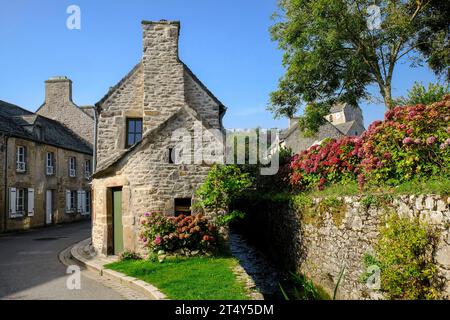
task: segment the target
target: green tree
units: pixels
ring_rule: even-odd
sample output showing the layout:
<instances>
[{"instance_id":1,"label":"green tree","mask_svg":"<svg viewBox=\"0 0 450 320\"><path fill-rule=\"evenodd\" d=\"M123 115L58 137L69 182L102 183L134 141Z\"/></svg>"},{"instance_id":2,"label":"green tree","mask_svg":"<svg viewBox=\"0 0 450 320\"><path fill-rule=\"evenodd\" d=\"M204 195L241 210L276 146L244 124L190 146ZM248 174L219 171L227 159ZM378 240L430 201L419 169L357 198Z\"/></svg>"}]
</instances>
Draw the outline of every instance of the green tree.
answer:
<instances>
[{"instance_id":1,"label":"green tree","mask_svg":"<svg viewBox=\"0 0 450 320\"><path fill-rule=\"evenodd\" d=\"M445 13L449 11L449 2L437 0L279 0L280 12L275 16L280 19L271 29L272 38L279 43L279 47L284 51L283 64L287 71L280 80L278 90L271 93L271 103L268 109L272 111L275 117L286 116L291 117L304 105L304 114L300 121L301 128L312 133L324 122L323 116L328 113L331 105L339 101L356 105L359 101L370 97L368 86L376 85L387 109L392 108L392 81L396 64L403 58L410 58L413 66L426 60L436 73L442 74L448 70L448 59L441 59L448 56L449 21ZM439 36L426 38L431 31ZM432 15L439 15L438 19Z\"/></svg>"},{"instance_id":2,"label":"green tree","mask_svg":"<svg viewBox=\"0 0 450 320\"><path fill-rule=\"evenodd\" d=\"M394 100L394 105L412 105L423 104L427 105L431 104L435 102L441 101L444 96L445 95L450 93L449 86L448 84L445 86L438 84L429 83L428 88L427 88L421 83L415 82L412 88L408 92L406 97L400 97Z\"/></svg>"},{"instance_id":3,"label":"green tree","mask_svg":"<svg viewBox=\"0 0 450 320\"><path fill-rule=\"evenodd\" d=\"M227 213L230 204L244 193L247 188L251 187L253 183L249 173L244 172L236 165L214 165L209 172L206 180L205 181L196 192L198 199L198 201L195 206L207 208L219 215L219 222L222 221L229 222L234 218L242 217L242 213L236 212Z\"/></svg>"}]
</instances>

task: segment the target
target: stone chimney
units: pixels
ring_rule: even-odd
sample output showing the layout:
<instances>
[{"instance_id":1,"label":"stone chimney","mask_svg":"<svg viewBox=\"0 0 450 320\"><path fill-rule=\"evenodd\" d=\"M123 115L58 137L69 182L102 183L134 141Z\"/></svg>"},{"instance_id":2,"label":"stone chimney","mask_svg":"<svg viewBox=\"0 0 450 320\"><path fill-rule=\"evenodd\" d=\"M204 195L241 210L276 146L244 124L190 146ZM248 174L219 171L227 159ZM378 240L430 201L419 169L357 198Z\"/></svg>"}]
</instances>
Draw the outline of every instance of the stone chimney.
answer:
<instances>
[{"instance_id":1,"label":"stone chimney","mask_svg":"<svg viewBox=\"0 0 450 320\"><path fill-rule=\"evenodd\" d=\"M185 104L184 85L184 66L180 61L178 55L178 44L180 28L180 23L177 21L170 21L162 20L158 22L146 21L142 21L143 35L143 59L142 59L144 79L144 130L152 128L156 126L165 120L179 108Z\"/></svg>"},{"instance_id":2,"label":"stone chimney","mask_svg":"<svg viewBox=\"0 0 450 320\"><path fill-rule=\"evenodd\" d=\"M57 76L59 77L53 77L45 81L45 104L56 107L59 105L66 104L72 102L72 81L66 77Z\"/></svg>"}]
</instances>

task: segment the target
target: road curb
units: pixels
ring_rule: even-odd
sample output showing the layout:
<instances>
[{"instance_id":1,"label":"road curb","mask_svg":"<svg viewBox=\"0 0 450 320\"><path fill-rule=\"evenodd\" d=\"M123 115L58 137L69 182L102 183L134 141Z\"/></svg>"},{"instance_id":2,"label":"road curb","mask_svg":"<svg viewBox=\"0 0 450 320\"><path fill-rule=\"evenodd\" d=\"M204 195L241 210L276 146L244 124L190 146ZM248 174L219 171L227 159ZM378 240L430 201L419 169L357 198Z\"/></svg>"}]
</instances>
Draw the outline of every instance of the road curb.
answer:
<instances>
[{"instance_id":1,"label":"road curb","mask_svg":"<svg viewBox=\"0 0 450 320\"><path fill-rule=\"evenodd\" d=\"M79 251L91 243L91 237L75 244L70 247L70 253L73 259L77 261L87 269L96 272L101 276L107 276L112 278L118 281L122 284L139 292L143 294L152 300L169 300L165 294L161 292L158 288L148 283L138 279L116 271L104 268L104 263L100 261L94 261L95 257L89 259L82 255Z\"/></svg>"}]
</instances>

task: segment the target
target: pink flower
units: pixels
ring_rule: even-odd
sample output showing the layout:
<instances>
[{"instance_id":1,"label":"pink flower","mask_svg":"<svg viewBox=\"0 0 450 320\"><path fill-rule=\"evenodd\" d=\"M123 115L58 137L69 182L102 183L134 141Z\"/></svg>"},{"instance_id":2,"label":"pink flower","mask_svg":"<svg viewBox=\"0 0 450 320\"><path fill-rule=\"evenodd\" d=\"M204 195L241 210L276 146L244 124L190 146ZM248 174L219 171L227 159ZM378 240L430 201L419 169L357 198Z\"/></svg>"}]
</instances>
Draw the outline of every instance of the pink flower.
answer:
<instances>
[{"instance_id":1,"label":"pink flower","mask_svg":"<svg viewBox=\"0 0 450 320\"><path fill-rule=\"evenodd\" d=\"M414 143L414 140L412 138L408 137L407 136L404 140L403 138L403 144L407 145L410 144Z\"/></svg>"},{"instance_id":2,"label":"pink flower","mask_svg":"<svg viewBox=\"0 0 450 320\"><path fill-rule=\"evenodd\" d=\"M435 138L437 137L431 136L427 138L426 143L429 145L431 145L435 143L437 139Z\"/></svg>"},{"instance_id":3,"label":"pink flower","mask_svg":"<svg viewBox=\"0 0 450 320\"><path fill-rule=\"evenodd\" d=\"M158 245L161 243L161 238L158 234L158 237L157 235L154 241L155 244Z\"/></svg>"},{"instance_id":4,"label":"pink flower","mask_svg":"<svg viewBox=\"0 0 450 320\"><path fill-rule=\"evenodd\" d=\"M145 213L144 214L145 217L149 217L150 215L151 214L147 212Z\"/></svg>"}]
</instances>

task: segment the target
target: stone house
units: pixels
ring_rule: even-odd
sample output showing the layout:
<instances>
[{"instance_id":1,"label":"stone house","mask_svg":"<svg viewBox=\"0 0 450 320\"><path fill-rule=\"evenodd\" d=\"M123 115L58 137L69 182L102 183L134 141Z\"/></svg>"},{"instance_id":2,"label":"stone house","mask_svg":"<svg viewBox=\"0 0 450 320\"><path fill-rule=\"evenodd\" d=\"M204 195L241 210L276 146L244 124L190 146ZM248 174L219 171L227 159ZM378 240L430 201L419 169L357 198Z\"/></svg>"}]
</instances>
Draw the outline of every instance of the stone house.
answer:
<instances>
[{"instance_id":1,"label":"stone house","mask_svg":"<svg viewBox=\"0 0 450 320\"><path fill-rule=\"evenodd\" d=\"M93 106L77 106L72 99L72 81L66 77L53 77L45 81L45 100L35 113L37 114L59 122L63 124L74 133L84 140L88 145L92 147L94 139L94 110Z\"/></svg>"},{"instance_id":2,"label":"stone house","mask_svg":"<svg viewBox=\"0 0 450 320\"><path fill-rule=\"evenodd\" d=\"M299 128L298 123L298 118L293 118L289 119L289 128L281 132L280 137L280 143L282 147L291 148L294 153L298 153L309 148L313 145L317 144L327 138L332 138L337 139L346 136L360 136L365 130L362 112L358 106L352 106L346 103L335 104L331 109L329 114L325 116L326 122L319 129L315 135L311 137L306 137Z\"/></svg>"},{"instance_id":3,"label":"stone house","mask_svg":"<svg viewBox=\"0 0 450 320\"><path fill-rule=\"evenodd\" d=\"M224 148L213 135L204 134L213 131L218 134L223 130L222 121L226 108L200 81L178 57L178 42L181 23L163 20L158 22L143 21L143 56L141 61L95 105L98 113L97 134L97 168L93 178L93 246L98 253L104 255L117 254L124 250L142 252L143 246L139 240L140 218L145 212L162 212L168 215L175 215L181 213L189 214L196 189L202 184L210 168L211 163L202 159L197 159L189 146L200 147L215 154L214 148ZM189 150L179 157L178 139L186 141Z\"/></svg>"},{"instance_id":4,"label":"stone house","mask_svg":"<svg viewBox=\"0 0 450 320\"><path fill-rule=\"evenodd\" d=\"M58 122L28 111L15 105L0 101L0 232L27 229L51 224L68 222L89 218L91 210L91 193L90 181L92 173L92 148L76 134L62 124Z\"/></svg>"}]
</instances>

